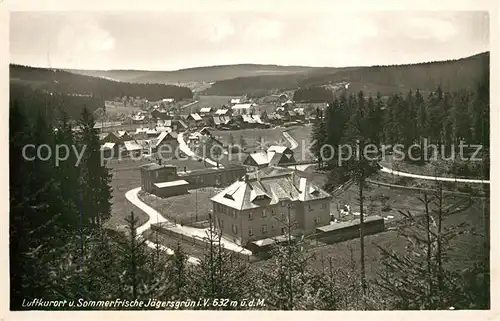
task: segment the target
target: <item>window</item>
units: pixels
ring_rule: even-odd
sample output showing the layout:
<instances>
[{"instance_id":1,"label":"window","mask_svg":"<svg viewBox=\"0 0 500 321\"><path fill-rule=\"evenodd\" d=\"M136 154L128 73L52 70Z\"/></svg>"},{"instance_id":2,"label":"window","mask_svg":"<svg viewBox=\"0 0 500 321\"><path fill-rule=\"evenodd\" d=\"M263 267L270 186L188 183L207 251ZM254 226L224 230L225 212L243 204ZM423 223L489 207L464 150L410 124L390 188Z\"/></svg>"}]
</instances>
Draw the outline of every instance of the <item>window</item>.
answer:
<instances>
[{"instance_id":1,"label":"window","mask_svg":"<svg viewBox=\"0 0 500 321\"><path fill-rule=\"evenodd\" d=\"M221 219L220 224L221 229L224 228L224 221L222 220Z\"/></svg>"},{"instance_id":2,"label":"window","mask_svg":"<svg viewBox=\"0 0 500 321\"><path fill-rule=\"evenodd\" d=\"M326 209L327 208L327 204L326 203L322 203L322 209Z\"/></svg>"},{"instance_id":3,"label":"window","mask_svg":"<svg viewBox=\"0 0 500 321\"><path fill-rule=\"evenodd\" d=\"M265 234L267 233L267 225L263 225L262 228L262 233Z\"/></svg>"},{"instance_id":4,"label":"window","mask_svg":"<svg viewBox=\"0 0 500 321\"><path fill-rule=\"evenodd\" d=\"M314 218L314 222L316 225L320 224L321 220L320 221L320 217L316 217Z\"/></svg>"},{"instance_id":5,"label":"window","mask_svg":"<svg viewBox=\"0 0 500 321\"><path fill-rule=\"evenodd\" d=\"M266 217L267 214L265 209L263 210L262 211L262 217Z\"/></svg>"},{"instance_id":6,"label":"window","mask_svg":"<svg viewBox=\"0 0 500 321\"><path fill-rule=\"evenodd\" d=\"M274 209L271 210L271 215L274 216L276 215L276 213Z\"/></svg>"},{"instance_id":7,"label":"window","mask_svg":"<svg viewBox=\"0 0 500 321\"><path fill-rule=\"evenodd\" d=\"M249 220L253 220L253 213L251 212L248 213L248 218Z\"/></svg>"},{"instance_id":8,"label":"window","mask_svg":"<svg viewBox=\"0 0 500 321\"><path fill-rule=\"evenodd\" d=\"M252 229L250 227L249 231L249 235L251 238L254 234Z\"/></svg>"},{"instance_id":9,"label":"window","mask_svg":"<svg viewBox=\"0 0 500 321\"><path fill-rule=\"evenodd\" d=\"M232 226L232 230L233 234L237 235L238 234L238 230L237 225L233 224Z\"/></svg>"},{"instance_id":10,"label":"window","mask_svg":"<svg viewBox=\"0 0 500 321\"><path fill-rule=\"evenodd\" d=\"M281 201L280 204L283 208L285 206L285 202L283 201Z\"/></svg>"},{"instance_id":11,"label":"window","mask_svg":"<svg viewBox=\"0 0 500 321\"><path fill-rule=\"evenodd\" d=\"M309 211L313 211L313 208L309 203L308 208Z\"/></svg>"}]
</instances>

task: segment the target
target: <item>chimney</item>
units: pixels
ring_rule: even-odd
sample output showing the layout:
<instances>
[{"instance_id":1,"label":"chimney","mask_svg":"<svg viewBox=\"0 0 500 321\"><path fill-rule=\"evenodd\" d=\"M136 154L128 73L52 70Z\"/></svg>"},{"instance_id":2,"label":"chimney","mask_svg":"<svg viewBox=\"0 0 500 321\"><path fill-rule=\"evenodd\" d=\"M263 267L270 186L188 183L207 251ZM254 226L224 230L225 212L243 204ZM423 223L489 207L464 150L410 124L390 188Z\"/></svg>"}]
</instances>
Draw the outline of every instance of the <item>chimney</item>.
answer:
<instances>
[{"instance_id":1,"label":"chimney","mask_svg":"<svg viewBox=\"0 0 500 321\"><path fill-rule=\"evenodd\" d=\"M161 167L162 163L162 160L160 156L158 159L158 163Z\"/></svg>"}]
</instances>

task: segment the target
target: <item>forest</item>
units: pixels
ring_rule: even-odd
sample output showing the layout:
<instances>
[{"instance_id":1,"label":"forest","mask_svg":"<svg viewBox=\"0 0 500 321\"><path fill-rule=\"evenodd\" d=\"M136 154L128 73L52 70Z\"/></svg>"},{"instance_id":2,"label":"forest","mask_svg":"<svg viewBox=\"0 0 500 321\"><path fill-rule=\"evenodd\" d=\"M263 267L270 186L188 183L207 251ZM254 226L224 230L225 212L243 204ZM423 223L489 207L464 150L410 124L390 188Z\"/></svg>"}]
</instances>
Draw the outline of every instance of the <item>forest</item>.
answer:
<instances>
[{"instance_id":1,"label":"forest","mask_svg":"<svg viewBox=\"0 0 500 321\"><path fill-rule=\"evenodd\" d=\"M462 89L472 90L475 83L481 79L484 69L489 67L489 52L473 56L457 60L441 61L403 65L338 68L325 68L315 69L311 71L284 75L278 75L243 77L218 81L204 92L208 95L237 95L250 94L254 92L270 91L274 89L282 90L348 82L356 85L348 88L348 93L355 93L362 89L366 94L375 94L379 91L383 96L417 87L422 91L432 91L438 86L447 91L456 91Z\"/></svg>"},{"instance_id":2,"label":"forest","mask_svg":"<svg viewBox=\"0 0 500 321\"><path fill-rule=\"evenodd\" d=\"M210 228L208 249L197 265L190 264L181 245L171 257L159 248L148 248L143 238L136 234L137 220L133 212L129 215L127 232L119 232L106 227L111 214L111 171L101 164L99 142L92 115L83 105L77 124L80 130L74 131L64 110L58 111L55 121L47 114L47 110L59 110L48 103L45 96L35 95L29 101L13 97L10 103L9 129L10 203L9 223L10 257L10 310L31 309L22 303L39 297L45 300L116 300L150 300L222 299L237 300L263 299L266 305L258 309L280 310L489 309L489 236L485 235L485 260L460 271L449 267L449 252L453 250L451 241L463 232L463 228L440 224L458 208L444 197L442 185L436 183L434 190L421 196L427 207L422 217L408 212L406 224L398 228L399 235L407 241L404 252L395 252L389 247L379 246L384 258L380 262L381 272L372 278L366 278L362 222L360 230L360 263L353 259L352 269L336 267L328 257L322 270L310 266L311 254L304 245L304 238L291 238L292 224L286 233L287 241L275 246L265 264L250 263L222 250L218 232ZM386 100L381 97L367 97L363 94L335 97L323 115L319 110L312 138L323 144L354 143L358 144L403 142L408 144L426 136L433 142L445 144L461 139L484 145L488 154L489 139L489 77L472 90L451 92L438 88L426 98L416 91L393 95ZM28 161L22 156L25 144L46 145L53 148L59 144L87 146L81 163L76 168L74 157L56 166L53 159ZM320 165L337 179L342 176L355 181L360 186L361 220L363 216L363 191L365 179L376 170L375 165L364 159L354 160L339 168L333 163ZM215 304L209 307L197 307L193 309L249 309ZM487 166L482 165L482 173L487 178Z\"/></svg>"},{"instance_id":3,"label":"forest","mask_svg":"<svg viewBox=\"0 0 500 321\"><path fill-rule=\"evenodd\" d=\"M151 101L157 101L166 98L173 98L178 101L184 99L191 99L194 95L189 88L172 85L158 84L147 84L120 82L106 79L75 74L66 71L54 69L39 68L10 64L10 76L11 82L20 82L41 90L46 92L59 93L68 95L77 94L85 94L101 100L112 100L116 97L128 96L145 98Z\"/></svg>"}]
</instances>

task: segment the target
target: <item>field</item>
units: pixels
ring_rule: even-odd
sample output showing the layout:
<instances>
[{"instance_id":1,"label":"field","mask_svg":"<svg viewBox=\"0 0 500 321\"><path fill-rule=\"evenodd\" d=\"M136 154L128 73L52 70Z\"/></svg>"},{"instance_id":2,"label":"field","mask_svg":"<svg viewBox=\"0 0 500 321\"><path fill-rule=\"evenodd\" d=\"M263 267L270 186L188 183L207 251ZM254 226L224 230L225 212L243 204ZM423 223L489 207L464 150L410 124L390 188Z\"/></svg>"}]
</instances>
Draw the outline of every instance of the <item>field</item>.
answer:
<instances>
[{"instance_id":1,"label":"field","mask_svg":"<svg viewBox=\"0 0 500 321\"><path fill-rule=\"evenodd\" d=\"M212 131L212 134L220 140L225 144L229 144L230 138L229 140L230 135L233 135L235 145L240 143L240 137L244 137L243 138L246 144L244 147L252 149L258 147L257 141L260 136L263 140L265 145L268 147L272 145L279 145L290 146L289 142L284 138L283 134L283 130L279 128L274 128L270 129L245 129L233 131Z\"/></svg>"},{"instance_id":2,"label":"field","mask_svg":"<svg viewBox=\"0 0 500 321\"><path fill-rule=\"evenodd\" d=\"M359 250L359 239L355 239L335 244L319 246L309 250L308 254L311 256L309 260L312 267L319 269L328 268L330 259L333 266L349 271L353 262L358 270L360 257ZM471 266L476 262L482 260L486 254L483 247L484 238L469 233L461 235L451 242L451 249L450 258L447 263L449 268L460 270ZM404 251L406 239L398 235L396 231L388 231L381 233L365 237L365 257L367 277L372 278L381 272L381 255L377 245L399 252ZM454 226L459 223L466 222L469 228L476 228L480 234L484 227L484 221L482 215L482 207L489 205L483 200L475 200L473 206L462 212L446 217L443 222L444 226ZM254 263L257 267L270 268L270 261L262 261Z\"/></svg>"},{"instance_id":3,"label":"field","mask_svg":"<svg viewBox=\"0 0 500 321\"><path fill-rule=\"evenodd\" d=\"M190 190L188 194L163 198L158 197L154 195L143 193L140 194L141 199L147 204L156 210L166 218L180 224L188 224L207 219L209 211L212 211L212 204L210 198L217 194L222 189L212 188L202 188L198 189Z\"/></svg>"}]
</instances>

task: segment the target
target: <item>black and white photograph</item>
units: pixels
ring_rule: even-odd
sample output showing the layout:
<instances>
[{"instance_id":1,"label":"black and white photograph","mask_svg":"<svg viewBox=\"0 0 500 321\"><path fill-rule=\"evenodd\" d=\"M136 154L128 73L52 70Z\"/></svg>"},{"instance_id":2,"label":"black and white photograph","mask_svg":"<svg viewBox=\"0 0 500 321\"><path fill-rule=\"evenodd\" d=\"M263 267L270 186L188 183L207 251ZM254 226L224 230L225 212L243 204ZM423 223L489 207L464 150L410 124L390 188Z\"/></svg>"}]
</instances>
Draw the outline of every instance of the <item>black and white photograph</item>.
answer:
<instances>
[{"instance_id":1,"label":"black and white photograph","mask_svg":"<svg viewBox=\"0 0 500 321\"><path fill-rule=\"evenodd\" d=\"M490 12L486 10L338 10L339 2L303 1L291 5L241 6L230 0L230 6L200 10L191 0L189 6L160 10L17 10L9 12L8 154L9 198L8 241L9 311L139 311L203 310L353 311L490 310L490 118Z\"/></svg>"}]
</instances>

